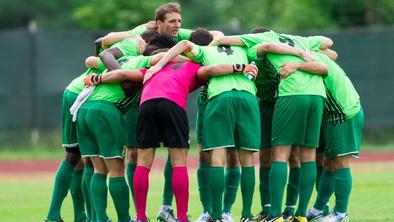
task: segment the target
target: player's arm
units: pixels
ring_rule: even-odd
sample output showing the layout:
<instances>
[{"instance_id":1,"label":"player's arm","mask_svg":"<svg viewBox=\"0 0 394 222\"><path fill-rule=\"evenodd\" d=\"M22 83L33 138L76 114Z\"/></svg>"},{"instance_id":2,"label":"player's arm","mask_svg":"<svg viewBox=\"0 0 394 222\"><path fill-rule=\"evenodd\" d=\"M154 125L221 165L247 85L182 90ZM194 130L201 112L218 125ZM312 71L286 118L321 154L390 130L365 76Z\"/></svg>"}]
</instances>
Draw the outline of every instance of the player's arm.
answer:
<instances>
[{"instance_id":1,"label":"player's arm","mask_svg":"<svg viewBox=\"0 0 394 222\"><path fill-rule=\"evenodd\" d=\"M267 53L281 54L285 54L297 56L302 58L306 61L313 61L311 55L307 52L303 50L296 48L284 43L262 43L264 44L260 44L257 48L257 56L261 56Z\"/></svg>"},{"instance_id":2,"label":"player's arm","mask_svg":"<svg viewBox=\"0 0 394 222\"><path fill-rule=\"evenodd\" d=\"M84 81L86 86L95 85L102 83L119 82L125 80L130 80L134 82L142 82L143 78L143 73L139 70L127 70L117 69L106 73L101 74L92 74L85 77Z\"/></svg>"},{"instance_id":3,"label":"player's arm","mask_svg":"<svg viewBox=\"0 0 394 222\"><path fill-rule=\"evenodd\" d=\"M182 40L173 47L168 51L165 54L160 60L159 62L149 69L147 75L152 75L161 70L163 66L165 66L168 62L172 60L176 57L183 53L191 52L194 46L195 45L191 42L187 40Z\"/></svg>"},{"instance_id":4,"label":"player's arm","mask_svg":"<svg viewBox=\"0 0 394 222\"><path fill-rule=\"evenodd\" d=\"M102 47L105 49L109 48L112 45L123 40L124 39L129 38L142 39L139 35L128 33L130 32L123 31L125 32L112 32L103 37L102 42Z\"/></svg>"},{"instance_id":5,"label":"player's arm","mask_svg":"<svg viewBox=\"0 0 394 222\"><path fill-rule=\"evenodd\" d=\"M214 40L217 39L221 38L225 36L223 32L214 30L215 31L209 31L212 36Z\"/></svg>"},{"instance_id":6,"label":"player's arm","mask_svg":"<svg viewBox=\"0 0 394 222\"><path fill-rule=\"evenodd\" d=\"M230 45L245 46L244 42L242 41L241 40L239 36L226 36L216 39L214 39L210 44L211 46L224 45Z\"/></svg>"},{"instance_id":7,"label":"player's arm","mask_svg":"<svg viewBox=\"0 0 394 222\"><path fill-rule=\"evenodd\" d=\"M313 62L305 62L295 63L297 62L286 63L281 66L280 74L282 78L285 78L291 74L298 70L307 72L312 74L323 75L327 75L328 71L328 69L326 65L319 62L311 61Z\"/></svg>"},{"instance_id":8,"label":"player's arm","mask_svg":"<svg viewBox=\"0 0 394 222\"><path fill-rule=\"evenodd\" d=\"M162 52L158 53L154 55L153 55L152 59L150 63L151 66L154 66L165 56L166 52ZM189 62L190 60L190 59L184 56L180 55L177 56L170 61L175 62Z\"/></svg>"},{"instance_id":9,"label":"player's arm","mask_svg":"<svg viewBox=\"0 0 394 222\"><path fill-rule=\"evenodd\" d=\"M121 67L117 61L117 58L119 58L124 55L123 54L123 53L119 48L115 47L111 47L111 48L105 50L99 54L99 57L106 67L110 70L120 69Z\"/></svg>"},{"instance_id":10,"label":"player's arm","mask_svg":"<svg viewBox=\"0 0 394 222\"><path fill-rule=\"evenodd\" d=\"M336 51L330 49L326 49L324 50L320 50L318 51L328 56L331 60L335 61L337 59L338 55L336 52Z\"/></svg>"},{"instance_id":11,"label":"player's arm","mask_svg":"<svg viewBox=\"0 0 394 222\"><path fill-rule=\"evenodd\" d=\"M333 44L333 40L327 37L323 36L322 37L320 48L320 50L324 50L330 48Z\"/></svg>"},{"instance_id":12,"label":"player's arm","mask_svg":"<svg viewBox=\"0 0 394 222\"><path fill-rule=\"evenodd\" d=\"M256 77L258 72L258 68L254 65L248 64L216 64L218 65L214 65L204 66L200 67L197 73L197 76L202 79L207 80L212 77L216 76L220 76L230 74L242 74L249 73L253 75L255 79Z\"/></svg>"}]
</instances>

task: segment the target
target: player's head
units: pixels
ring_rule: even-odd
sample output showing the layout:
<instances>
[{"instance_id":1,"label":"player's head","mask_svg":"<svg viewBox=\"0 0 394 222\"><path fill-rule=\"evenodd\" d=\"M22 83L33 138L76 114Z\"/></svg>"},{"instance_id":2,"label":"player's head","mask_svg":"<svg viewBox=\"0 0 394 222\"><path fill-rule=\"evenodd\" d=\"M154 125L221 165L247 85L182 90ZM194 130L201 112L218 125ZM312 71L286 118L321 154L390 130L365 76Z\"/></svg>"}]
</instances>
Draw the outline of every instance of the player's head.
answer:
<instances>
[{"instance_id":1,"label":"player's head","mask_svg":"<svg viewBox=\"0 0 394 222\"><path fill-rule=\"evenodd\" d=\"M158 49L169 49L173 47L176 44L172 37L173 36L165 35L158 35L152 39L146 47L144 52L143 55L153 55L153 52L157 50Z\"/></svg>"},{"instance_id":2,"label":"player's head","mask_svg":"<svg viewBox=\"0 0 394 222\"><path fill-rule=\"evenodd\" d=\"M153 30L150 30L146 31L140 34L142 35L140 35L144 41L148 44L149 44L152 39L156 38L159 34L157 31Z\"/></svg>"},{"instance_id":3,"label":"player's head","mask_svg":"<svg viewBox=\"0 0 394 222\"><path fill-rule=\"evenodd\" d=\"M160 34L167 34L172 36L175 37L178 35L179 30L181 26L181 8L179 3L171 2L160 6L156 9L155 14L155 20L157 25L157 29Z\"/></svg>"},{"instance_id":4,"label":"player's head","mask_svg":"<svg viewBox=\"0 0 394 222\"><path fill-rule=\"evenodd\" d=\"M207 29L203 28L199 28L197 29L191 33L190 38L189 40L195 44L197 45L204 46L209 45L209 43L213 40L213 36L212 35Z\"/></svg>"},{"instance_id":5,"label":"player's head","mask_svg":"<svg viewBox=\"0 0 394 222\"><path fill-rule=\"evenodd\" d=\"M261 27L257 27L253 28L250 32L251 33L261 33L268 32L271 30Z\"/></svg>"}]
</instances>

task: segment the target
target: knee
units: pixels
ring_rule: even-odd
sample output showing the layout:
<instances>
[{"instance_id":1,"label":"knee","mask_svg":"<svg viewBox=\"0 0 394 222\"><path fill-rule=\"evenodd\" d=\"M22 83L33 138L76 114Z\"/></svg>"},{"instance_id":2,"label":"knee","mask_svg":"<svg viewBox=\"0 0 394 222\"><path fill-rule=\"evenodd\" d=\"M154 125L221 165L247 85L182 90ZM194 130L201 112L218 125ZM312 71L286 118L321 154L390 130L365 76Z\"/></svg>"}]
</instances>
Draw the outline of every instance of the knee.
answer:
<instances>
[{"instance_id":1,"label":"knee","mask_svg":"<svg viewBox=\"0 0 394 222\"><path fill-rule=\"evenodd\" d=\"M210 164L211 158L210 151L200 151L199 154L199 162L203 164Z\"/></svg>"},{"instance_id":2,"label":"knee","mask_svg":"<svg viewBox=\"0 0 394 222\"><path fill-rule=\"evenodd\" d=\"M74 166L76 166L80 160L81 158L81 154L76 152L74 152L66 151L65 160L67 162Z\"/></svg>"},{"instance_id":3,"label":"knee","mask_svg":"<svg viewBox=\"0 0 394 222\"><path fill-rule=\"evenodd\" d=\"M138 150L135 148L127 148L126 151L126 158L128 163L137 163L138 155Z\"/></svg>"}]
</instances>

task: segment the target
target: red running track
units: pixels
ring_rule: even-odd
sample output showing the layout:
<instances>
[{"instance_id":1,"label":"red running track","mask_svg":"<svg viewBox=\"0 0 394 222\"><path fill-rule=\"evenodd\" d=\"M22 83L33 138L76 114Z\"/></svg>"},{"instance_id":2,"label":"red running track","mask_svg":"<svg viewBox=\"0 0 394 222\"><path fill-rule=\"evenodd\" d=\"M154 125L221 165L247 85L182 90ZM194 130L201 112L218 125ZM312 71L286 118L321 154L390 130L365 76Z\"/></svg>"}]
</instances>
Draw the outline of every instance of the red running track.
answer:
<instances>
[{"instance_id":1,"label":"red running track","mask_svg":"<svg viewBox=\"0 0 394 222\"><path fill-rule=\"evenodd\" d=\"M0 173L9 173L11 174L15 173L19 173L55 172L61 160L57 159L56 160L50 159L52 160L0 160ZM394 152L362 152L359 159L354 162L390 162L394 163ZM152 169L163 169L166 159L166 157L157 156L154 162ZM191 156L188 160L188 167L191 169L195 169L198 164L198 160L197 156ZM257 166L258 160L255 156L255 162Z\"/></svg>"}]
</instances>

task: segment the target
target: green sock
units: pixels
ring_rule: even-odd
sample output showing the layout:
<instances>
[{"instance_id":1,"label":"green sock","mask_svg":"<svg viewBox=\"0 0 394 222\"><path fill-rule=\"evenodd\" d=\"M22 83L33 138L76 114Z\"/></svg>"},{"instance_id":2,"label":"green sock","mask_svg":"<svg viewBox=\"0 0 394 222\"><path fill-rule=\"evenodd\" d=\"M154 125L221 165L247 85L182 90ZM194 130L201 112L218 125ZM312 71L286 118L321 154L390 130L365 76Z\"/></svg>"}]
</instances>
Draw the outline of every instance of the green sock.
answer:
<instances>
[{"instance_id":1,"label":"green sock","mask_svg":"<svg viewBox=\"0 0 394 222\"><path fill-rule=\"evenodd\" d=\"M241 168L237 166L236 167L232 167L228 166L226 169L225 178L224 194L224 198L223 211L226 212L230 213L231 211L232 206L234 203L237 195L237 191L240 184L241 174Z\"/></svg>"},{"instance_id":2,"label":"green sock","mask_svg":"<svg viewBox=\"0 0 394 222\"><path fill-rule=\"evenodd\" d=\"M311 162L307 162L301 163L300 182L299 201L297 210L295 214L297 216L306 216L308 204L312 194L314 185L316 178L316 162L314 161L309 161Z\"/></svg>"},{"instance_id":3,"label":"green sock","mask_svg":"<svg viewBox=\"0 0 394 222\"><path fill-rule=\"evenodd\" d=\"M352 187L352 177L350 168L343 168L341 169L336 169L334 175L335 173L335 199L336 197L334 211L341 213L346 213L349 199Z\"/></svg>"},{"instance_id":4,"label":"green sock","mask_svg":"<svg viewBox=\"0 0 394 222\"><path fill-rule=\"evenodd\" d=\"M94 173L91 179L90 188L91 200L93 204L94 210L96 214L97 220L107 221L108 217L106 212L107 204L107 187L106 182L107 176L103 174L95 173Z\"/></svg>"},{"instance_id":5,"label":"green sock","mask_svg":"<svg viewBox=\"0 0 394 222\"><path fill-rule=\"evenodd\" d=\"M130 205L129 202L129 189L126 182L125 177L110 177L109 180L109 189L111 196L113 200L116 211L118 217L118 221L127 222L129 222L131 218L129 212Z\"/></svg>"},{"instance_id":6,"label":"green sock","mask_svg":"<svg viewBox=\"0 0 394 222\"><path fill-rule=\"evenodd\" d=\"M135 201L133 187L133 183L134 173L137 165L136 163L132 163L128 162L126 166L126 174L128 183L131 193L133 199L134 207L135 205Z\"/></svg>"},{"instance_id":7,"label":"green sock","mask_svg":"<svg viewBox=\"0 0 394 222\"><path fill-rule=\"evenodd\" d=\"M269 186L271 205L270 211L269 213L270 217L275 217L279 216L282 212L281 211L283 196L283 195L287 180L287 162L272 162L271 169L269 175Z\"/></svg>"},{"instance_id":8,"label":"green sock","mask_svg":"<svg viewBox=\"0 0 394 222\"><path fill-rule=\"evenodd\" d=\"M170 161L170 157L168 156L164 171L164 183L163 198L162 205L166 205L171 206L172 204L173 197L172 184L172 166Z\"/></svg>"},{"instance_id":9,"label":"green sock","mask_svg":"<svg viewBox=\"0 0 394 222\"><path fill-rule=\"evenodd\" d=\"M252 167L242 167L241 180L242 204L243 202L242 217L248 218L252 218L253 216L251 212L251 208L252 204L255 185L255 170L254 166L250 166Z\"/></svg>"},{"instance_id":10,"label":"green sock","mask_svg":"<svg viewBox=\"0 0 394 222\"><path fill-rule=\"evenodd\" d=\"M318 210L323 210L328 202L331 196L334 191L334 172L328 172L330 171L323 170L319 184L317 197L314 206L314 208Z\"/></svg>"},{"instance_id":11,"label":"green sock","mask_svg":"<svg viewBox=\"0 0 394 222\"><path fill-rule=\"evenodd\" d=\"M321 166L317 166L316 171L317 169L316 174L316 189L317 191L320 183L320 181L323 171L323 167Z\"/></svg>"},{"instance_id":12,"label":"green sock","mask_svg":"<svg viewBox=\"0 0 394 222\"><path fill-rule=\"evenodd\" d=\"M287 186L286 201L285 205L286 205L284 212L288 214L289 215L294 215L294 213L296 206L299 193L300 185L299 187L300 181L300 168L298 167L292 167L294 168L290 168L289 176L289 180Z\"/></svg>"},{"instance_id":13,"label":"green sock","mask_svg":"<svg viewBox=\"0 0 394 222\"><path fill-rule=\"evenodd\" d=\"M260 180L259 188L261 205L262 211L267 214L269 213L270 205L269 183L269 174L271 167L260 167L259 172L259 182Z\"/></svg>"},{"instance_id":14,"label":"green sock","mask_svg":"<svg viewBox=\"0 0 394 222\"><path fill-rule=\"evenodd\" d=\"M60 212L63 201L67 194L69 190L72 178L72 174L74 169L74 166L64 160L63 160L59 166L59 167L56 173L54 184L54 190L53 190L51 202L49 210L47 217L48 220L57 220L61 218Z\"/></svg>"},{"instance_id":15,"label":"green sock","mask_svg":"<svg viewBox=\"0 0 394 222\"><path fill-rule=\"evenodd\" d=\"M210 168L211 168L210 164L204 164L200 163L198 168L197 169L197 174L198 186L200 198L201 203L203 207L203 212L206 212L211 213L212 211L211 203L211 199L209 187L210 181Z\"/></svg>"},{"instance_id":16,"label":"green sock","mask_svg":"<svg viewBox=\"0 0 394 222\"><path fill-rule=\"evenodd\" d=\"M213 166L211 167L210 178L210 187L212 206L212 213L211 215L213 219L221 219L222 211L223 196L224 188L224 167Z\"/></svg>"},{"instance_id":17,"label":"green sock","mask_svg":"<svg viewBox=\"0 0 394 222\"><path fill-rule=\"evenodd\" d=\"M72 177L72 181L70 187L70 191L72 198L73 205L74 211L74 221L76 222L85 221L86 219L84 203L84 200L82 192L82 187L81 183L82 181L83 171L81 170L74 170Z\"/></svg>"},{"instance_id":18,"label":"green sock","mask_svg":"<svg viewBox=\"0 0 394 222\"><path fill-rule=\"evenodd\" d=\"M85 166L83 171L82 182L82 191L85 202L86 207L87 219L89 221L95 221L94 217L93 219L94 211L92 204L91 206L90 189L90 184L91 178L93 174L93 168L91 167L87 167Z\"/></svg>"}]
</instances>

